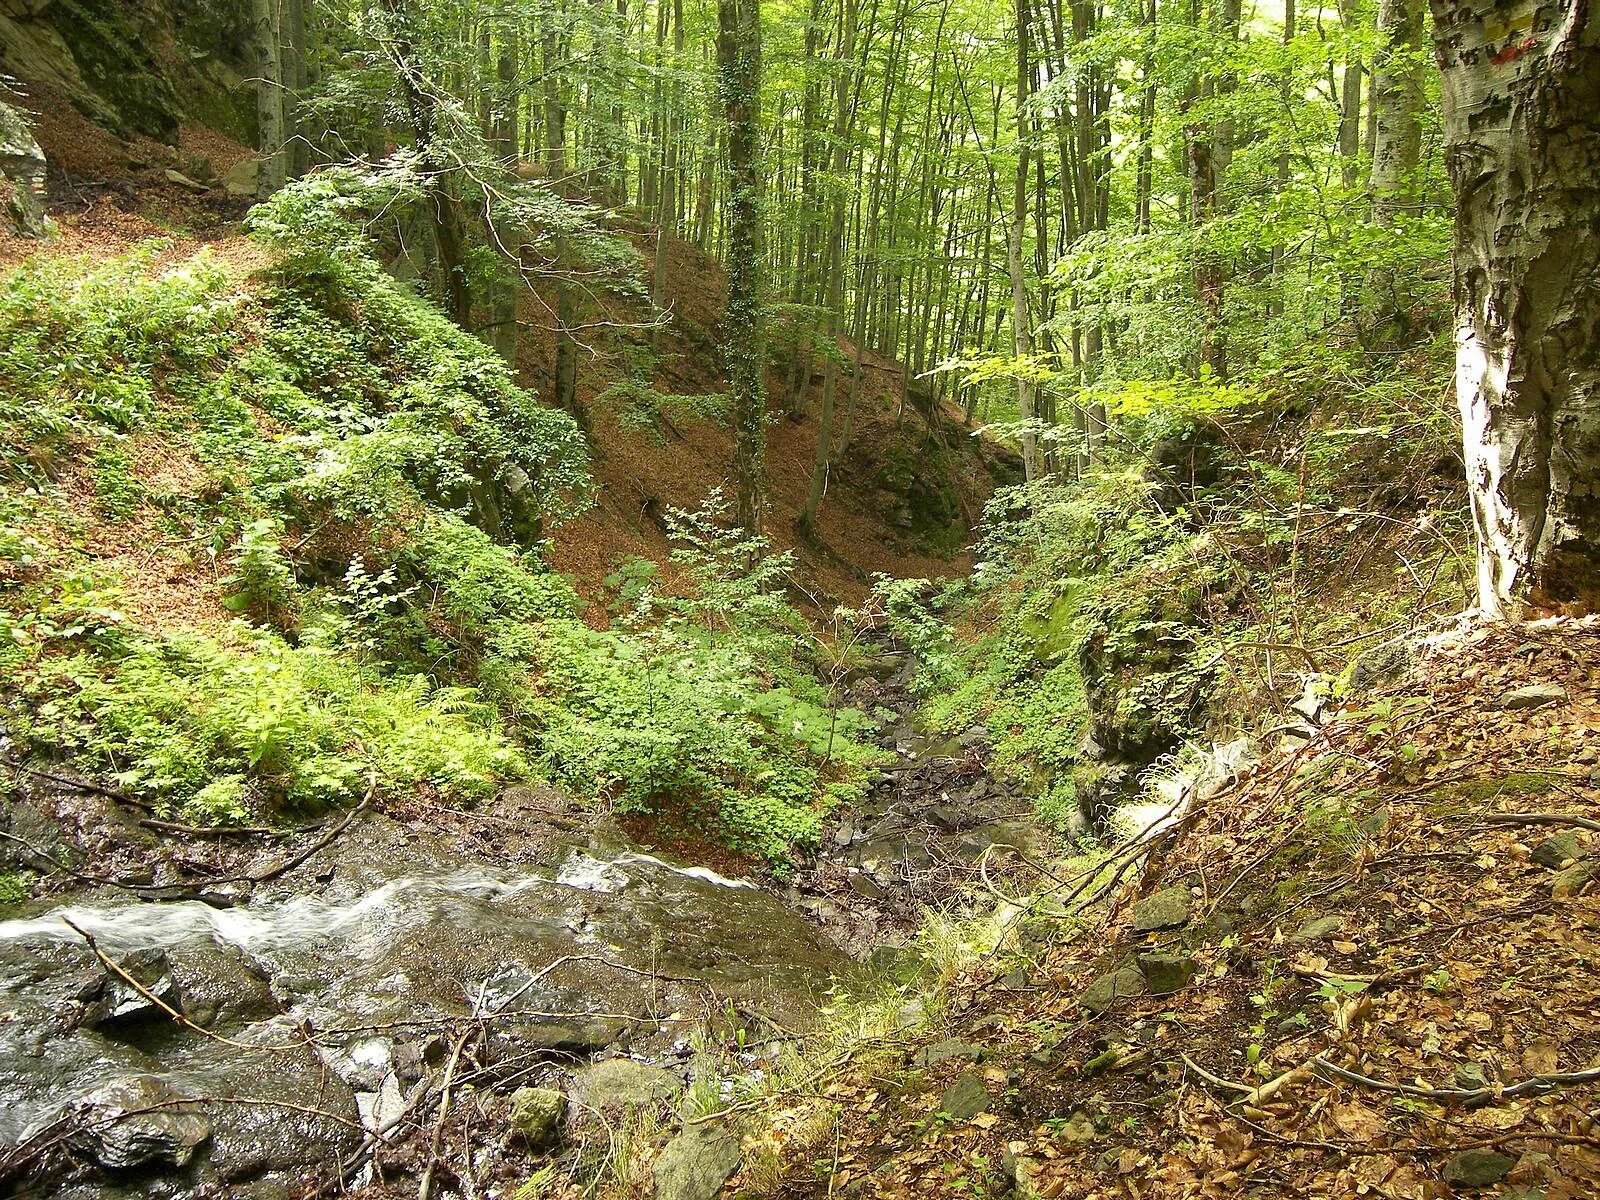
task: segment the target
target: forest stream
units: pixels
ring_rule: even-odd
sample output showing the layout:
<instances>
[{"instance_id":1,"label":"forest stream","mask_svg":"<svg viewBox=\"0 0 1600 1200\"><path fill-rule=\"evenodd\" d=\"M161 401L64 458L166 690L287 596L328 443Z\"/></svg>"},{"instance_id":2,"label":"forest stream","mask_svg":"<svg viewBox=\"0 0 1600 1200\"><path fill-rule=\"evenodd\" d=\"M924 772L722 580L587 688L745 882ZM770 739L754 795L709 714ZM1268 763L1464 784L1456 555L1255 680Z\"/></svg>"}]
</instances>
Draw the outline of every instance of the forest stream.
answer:
<instances>
[{"instance_id":1,"label":"forest stream","mask_svg":"<svg viewBox=\"0 0 1600 1200\"><path fill-rule=\"evenodd\" d=\"M896 964L927 903L955 903L986 853L999 864L1042 835L1020 819L1022 802L983 770L981 734L934 744L911 727L910 661L890 651L855 682L852 697L889 713L880 740L897 755L863 805L840 815L816 860L783 886L678 864L625 843L614 823L596 818L540 847L536 863L506 863L508 838L480 857L415 823L366 812L302 863L257 887L192 885L184 898L151 899L103 888L63 897L0 924L0 1137L13 1148L49 1145L57 1130L108 1172L55 1195L176 1197L249 1179L252 1196L284 1195L309 1166L323 1181L361 1178L369 1145L453 1064L450 1031L477 1020L485 1030L473 1080L502 1088L549 1082L606 1109L619 1059L629 1062L625 1086L683 1090L701 1039L738 1037L735 1060L754 1073L797 1031L809 1028L826 993ZM699 1081L728 1092L734 1079Z\"/></svg>"}]
</instances>

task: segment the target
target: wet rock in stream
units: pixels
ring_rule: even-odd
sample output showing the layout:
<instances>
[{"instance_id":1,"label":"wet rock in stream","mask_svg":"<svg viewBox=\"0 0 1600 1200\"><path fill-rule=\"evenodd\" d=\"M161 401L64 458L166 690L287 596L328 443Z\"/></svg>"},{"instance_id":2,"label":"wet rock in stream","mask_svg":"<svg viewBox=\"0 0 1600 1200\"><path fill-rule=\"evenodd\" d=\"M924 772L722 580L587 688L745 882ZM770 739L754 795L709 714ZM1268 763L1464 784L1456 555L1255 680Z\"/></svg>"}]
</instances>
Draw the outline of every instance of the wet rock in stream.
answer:
<instances>
[{"instance_id":1,"label":"wet rock in stream","mask_svg":"<svg viewBox=\"0 0 1600 1200\"><path fill-rule=\"evenodd\" d=\"M26 1161L32 1194L84 1197L294 1194L358 1150L370 1129L395 1115L416 1079L444 1065L452 1022L474 1013L487 1019L474 1051L482 1089L561 1081L562 1072L607 1047L670 1062L692 1026L676 1014L702 1012L707 996L793 1028L814 1020L816 998L853 965L778 898L746 883L632 852L571 850L556 867L513 873L462 860L432 836L376 816L361 821L327 851L230 910L192 901L141 903L126 896L96 897L0 924L0 1154L45 1125L74 1131L46 1158ZM159 1093L172 1110L145 1124L125 1119L126 1139L107 1141L94 1114L133 1092ZM107 956L213 1038L179 1022L105 968L62 917L89 933Z\"/></svg>"}]
</instances>

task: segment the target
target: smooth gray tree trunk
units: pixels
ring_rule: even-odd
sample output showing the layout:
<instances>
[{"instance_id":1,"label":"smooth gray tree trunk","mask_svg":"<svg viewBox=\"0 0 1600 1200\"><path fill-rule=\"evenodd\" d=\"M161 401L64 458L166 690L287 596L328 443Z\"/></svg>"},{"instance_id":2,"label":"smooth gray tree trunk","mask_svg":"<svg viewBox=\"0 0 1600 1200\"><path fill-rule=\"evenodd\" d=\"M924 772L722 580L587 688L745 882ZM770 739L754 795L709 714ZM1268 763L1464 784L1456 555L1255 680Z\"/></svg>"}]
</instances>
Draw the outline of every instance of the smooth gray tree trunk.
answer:
<instances>
[{"instance_id":1,"label":"smooth gray tree trunk","mask_svg":"<svg viewBox=\"0 0 1600 1200\"><path fill-rule=\"evenodd\" d=\"M252 0L252 14L257 66L256 92L260 162L257 179L257 196L264 200L284 186L286 175L285 81L283 75L283 28L278 0Z\"/></svg>"}]
</instances>

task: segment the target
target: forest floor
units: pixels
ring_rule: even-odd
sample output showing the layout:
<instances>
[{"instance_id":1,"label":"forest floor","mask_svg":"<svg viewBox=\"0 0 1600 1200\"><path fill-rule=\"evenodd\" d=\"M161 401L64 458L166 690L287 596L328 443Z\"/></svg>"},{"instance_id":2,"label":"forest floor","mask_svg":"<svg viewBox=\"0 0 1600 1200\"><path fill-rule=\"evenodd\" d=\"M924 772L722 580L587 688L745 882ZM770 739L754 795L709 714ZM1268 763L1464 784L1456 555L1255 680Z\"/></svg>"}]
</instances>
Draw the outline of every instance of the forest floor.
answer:
<instances>
[{"instance_id":1,"label":"forest floor","mask_svg":"<svg viewBox=\"0 0 1600 1200\"><path fill-rule=\"evenodd\" d=\"M1600 838L1600 621L1559 619L1514 626L1459 626L1432 639L1410 670L1334 713L1308 743L1285 748L1197 802L1171 827L1098 870L1023 902L1016 935L968 967L927 1024L853 1046L844 1069L763 1116L755 1140L781 1152L781 1194L796 1197L1019 1194L1022 1198L1380 1196L1419 1200L1478 1194L1568 1200L1600 1194L1600 904L1594 880ZM1060 913L1074 891L1106 899L1073 918Z\"/></svg>"}]
</instances>

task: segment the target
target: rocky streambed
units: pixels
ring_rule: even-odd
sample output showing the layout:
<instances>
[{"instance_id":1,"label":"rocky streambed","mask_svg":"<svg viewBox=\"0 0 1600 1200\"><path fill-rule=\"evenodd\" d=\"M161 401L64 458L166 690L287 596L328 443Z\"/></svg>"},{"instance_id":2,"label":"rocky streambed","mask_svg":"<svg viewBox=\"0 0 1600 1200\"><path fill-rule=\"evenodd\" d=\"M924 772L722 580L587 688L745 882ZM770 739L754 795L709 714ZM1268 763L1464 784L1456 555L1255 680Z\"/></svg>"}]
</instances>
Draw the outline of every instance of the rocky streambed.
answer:
<instances>
[{"instance_id":1,"label":"rocky streambed","mask_svg":"<svg viewBox=\"0 0 1600 1200\"><path fill-rule=\"evenodd\" d=\"M855 966L798 913L753 884L633 851L576 843L554 851L547 866L505 870L460 859L447 845L386 817L369 815L305 864L230 908L195 899L147 903L123 894L83 895L0 924L0 1127L6 1187L23 1196L285 1196L364 1177L375 1139L398 1130L446 1070L462 1085L505 1094L526 1083L566 1085L572 1069L604 1053L649 1065L655 1089L685 1075L697 1032L731 1021L774 1036L806 1022L820 991Z\"/></svg>"}]
</instances>

